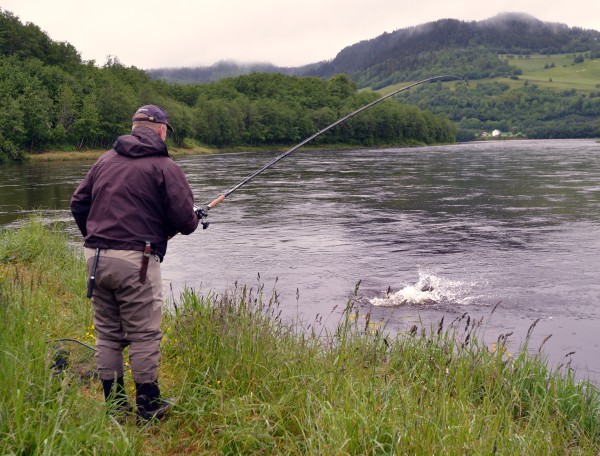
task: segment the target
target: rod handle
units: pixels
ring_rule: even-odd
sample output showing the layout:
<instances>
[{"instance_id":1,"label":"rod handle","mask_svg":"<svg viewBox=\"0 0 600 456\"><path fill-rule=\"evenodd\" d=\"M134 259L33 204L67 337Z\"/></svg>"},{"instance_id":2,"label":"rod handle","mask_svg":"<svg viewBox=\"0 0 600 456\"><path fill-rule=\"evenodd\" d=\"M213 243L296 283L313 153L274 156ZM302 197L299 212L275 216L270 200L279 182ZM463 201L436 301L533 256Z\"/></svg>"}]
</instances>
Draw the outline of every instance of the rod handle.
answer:
<instances>
[{"instance_id":1,"label":"rod handle","mask_svg":"<svg viewBox=\"0 0 600 456\"><path fill-rule=\"evenodd\" d=\"M222 194L216 198L211 202L208 204L208 208L210 209L215 207L220 203L226 198L225 194Z\"/></svg>"}]
</instances>

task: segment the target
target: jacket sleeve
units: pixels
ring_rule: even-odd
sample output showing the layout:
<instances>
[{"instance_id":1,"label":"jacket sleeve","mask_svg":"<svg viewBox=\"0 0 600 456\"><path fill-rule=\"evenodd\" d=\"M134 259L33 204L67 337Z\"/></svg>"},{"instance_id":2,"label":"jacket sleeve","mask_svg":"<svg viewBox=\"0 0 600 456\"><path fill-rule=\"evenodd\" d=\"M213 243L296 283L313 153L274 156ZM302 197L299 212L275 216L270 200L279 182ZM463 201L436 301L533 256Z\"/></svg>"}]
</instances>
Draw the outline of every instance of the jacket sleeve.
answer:
<instances>
[{"instance_id":1,"label":"jacket sleeve","mask_svg":"<svg viewBox=\"0 0 600 456\"><path fill-rule=\"evenodd\" d=\"M87 227L86 229L87 219L91 208L92 196L92 182L91 169L90 171L79 185L73 194L70 203L71 211L78 227L84 238L87 234Z\"/></svg>"},{"instance_id":2,"label":"jacket sleeve","mask_svg":"<svg viewBox=\"0 0 600 456\"><path fill-rule=\"evenodd\" d=\"M173 232L168 234L172 235L179 233L186 235L193 233L197 228L199 221L194 211L194 198L186 176L176 163L172 162L170 166L163 170L163 179L165 192L163 203L169 226Z\"/></svg>"}]
</instances>

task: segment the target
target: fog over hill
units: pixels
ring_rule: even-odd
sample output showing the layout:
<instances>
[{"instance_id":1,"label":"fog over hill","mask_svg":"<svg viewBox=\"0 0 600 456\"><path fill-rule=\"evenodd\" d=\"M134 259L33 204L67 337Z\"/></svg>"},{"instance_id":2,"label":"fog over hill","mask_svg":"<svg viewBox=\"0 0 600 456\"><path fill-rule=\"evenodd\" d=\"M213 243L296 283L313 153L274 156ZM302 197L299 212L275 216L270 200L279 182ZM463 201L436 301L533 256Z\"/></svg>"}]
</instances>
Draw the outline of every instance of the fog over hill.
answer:
<instances>
[{"instance_id":1,"label":"fog over hill","mask_svg":"<svg viewBox=\"0 0 600 456\"><path fill-rule=\"evenodd\" d=\"M242 63L224 60L208 67L149 69L148 74L153 78L176 82L211 82L226 77L231 77L254 72L279 72L287 75L329 77L339 73L347 73L362 86L393 82L394 74L401 72L395 79L408 76L407 71L417 72L424 67L438 65L448 57L443 54L454 50L463 53L475 49L480 56L483 51L495 54L509 53L522 55L534 53L551 54L571 52L586 52L600 46L600 31L587 30L558 23L544 22L530 15L521 13L502 13L488 19L480 21L463 21L456 19L443 19L382 34L374 38L347 46L332 59L294 68L278 67L269 63ZM469 78L488 77L503 70L493 68L489 74L472 73ZM481 66L496 65L490 61L481 61ZM464 57L473 60L475 56Z\"/></svg>"}]
</instances>

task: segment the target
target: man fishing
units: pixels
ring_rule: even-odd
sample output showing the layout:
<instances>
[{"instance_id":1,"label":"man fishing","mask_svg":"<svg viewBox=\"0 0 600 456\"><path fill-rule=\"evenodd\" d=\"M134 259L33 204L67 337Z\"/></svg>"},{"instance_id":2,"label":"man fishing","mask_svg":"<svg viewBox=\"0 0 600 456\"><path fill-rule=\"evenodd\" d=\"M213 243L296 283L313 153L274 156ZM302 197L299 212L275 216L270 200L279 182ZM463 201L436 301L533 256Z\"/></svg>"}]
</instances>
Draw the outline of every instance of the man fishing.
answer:
<instances>
[{"instance_id":1,"label":"man fishing","mask_svg":"<svg viewBox=\"0 0 600 456\"><path fill-rule=\"evenodd\" d=\"M167 240L177 233L188 235L195 231L199 223L194 207L193 195L185 174L169 156L165 142L168 131L173 131L166 112L157 105L144 105L133 114L131 134L120 136L109 151L103 154L91 168L72 196L71 211L84 238L85 254L89 275L88 294L93 303L97 350L96 361L106 400L112 411L130 413L133 409L127 398L124 382L124 367L123 350L129 346L129 359L136 390L137 416L143 421L163 417L171 407L171 403L162 399L158 384L159 346L162 335L160 327L163 293L160 265L167 249Z\"/></svg>"}]
</instances>

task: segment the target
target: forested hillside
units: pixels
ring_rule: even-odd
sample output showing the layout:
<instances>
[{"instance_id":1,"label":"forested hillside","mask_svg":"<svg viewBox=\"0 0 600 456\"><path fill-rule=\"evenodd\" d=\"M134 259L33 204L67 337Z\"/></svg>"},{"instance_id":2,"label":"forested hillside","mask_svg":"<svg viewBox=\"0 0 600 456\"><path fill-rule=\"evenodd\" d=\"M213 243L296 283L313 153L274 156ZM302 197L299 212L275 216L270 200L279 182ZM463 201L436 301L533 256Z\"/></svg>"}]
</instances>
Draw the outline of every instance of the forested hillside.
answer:
<instances>
[{"instance_id":1,"label":"forested hillside","mask_svg":"<svg viewBox=\"0 0 600 456\"><path fill-rule=\"evenodd\" d=\"M72 44L54 42L34 24L22 24L16 16L0 10L0 160L23 160L28 154L50 149L71 150L87 148L109 148L117 136L129 132L132 114L139 105L151 103L160 105L168 111L175 132L168 140L177 145L202 144L219 147L251 146L272 147L295 144L357 108L377 98L376 93L359 93L355 84L344 74L326 79L314 77L291 77L278 74L255 74L225 79L212 84L179 85L153 80L143 71L134 67L126 67L114 56L100 67L93 62L83 62ZM355 118L320 138L319 142L355 145L397 145L454 141L455 128L447 119L392 100L386 100L368 112Z\"/></svg>"},{"instance_id":2,"label":"forested hillside","mask_svg":"<svg viewBox=\"0 0 600 456\"><path fill-rule=\"evenodd\" d=\"M427 85L402 94L401 98L404 102L426 108L434 113L446 115L457 124L457 141L469 141L478 138L483 132L501 131L504 137L534 138L539 139L574 138L591 138L600 136L600 91L590 93L586 95L578 94L574 89L561 91L541 88L534 84L524 84L518 88L511 89L510 84L492 81L490 82L472 82L468 90L458 83L455 87Z\"/></svg>"},{"instance_id":3,"label":"forested hillside","mask_svg":"<svg viewBox=\"0 0 600 456\"><path fill-rule=\"evenodd\" d=\"M403 101L447 116L457 124L457 140L466 141L478 138L485 132L497 130L508 136L527 138L583 138L600 136L600 32L569 27L563 24L544 23L530 16L519 14L502 14L486 21L466 22L450 19L438 21L384 35L349 47L341 51L334 60L313 68L313 73L323 76L343 68L359 86L387 92L389 86L438 74L457 74L469 81L469 91L459 84L455 87L427 85L402 94ZM529 59L533 55L546 57L542 59Z\"/></svg>"},{"instance_id":4,"label":"forested hillside","mask_svg":"<svg viewBox=\"0 0 600 456\"><path fill-rule=\"evenodd\" d=\"M448 72L456 72L471 79L479 79L503 75L509 76L513 71L508 64L498 59L498 54L518 54L525 55L535 53L544 54L600 52L600 32L569 27L562 24L545 23L525 14L505 13L484 21L461 21L454 19L445 19L384 34L378 37L349 46L340 51L332 61L320 63L310 68L310 74L323 77L342 72L347 74L363 87L379 88L396 82L422 78L423 74L444 69Z\"/></svg>"}]
</instances>

